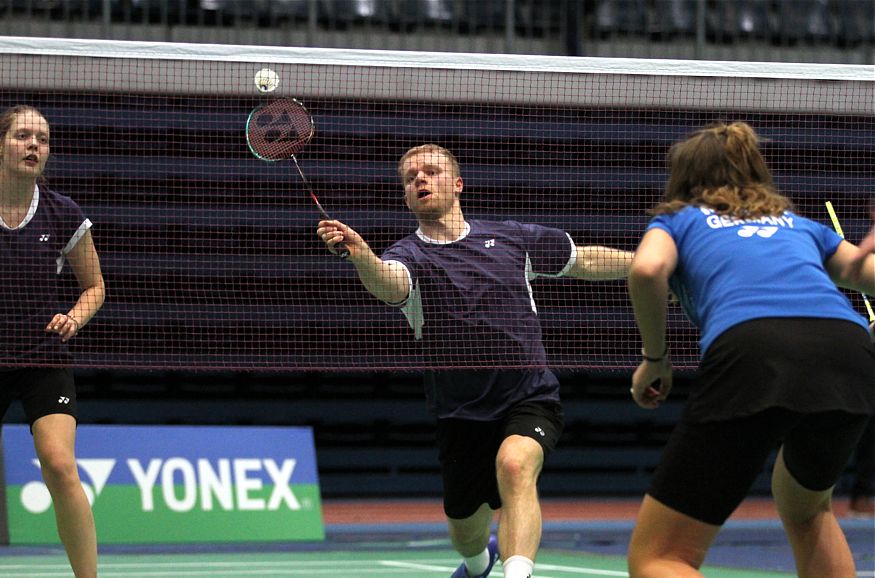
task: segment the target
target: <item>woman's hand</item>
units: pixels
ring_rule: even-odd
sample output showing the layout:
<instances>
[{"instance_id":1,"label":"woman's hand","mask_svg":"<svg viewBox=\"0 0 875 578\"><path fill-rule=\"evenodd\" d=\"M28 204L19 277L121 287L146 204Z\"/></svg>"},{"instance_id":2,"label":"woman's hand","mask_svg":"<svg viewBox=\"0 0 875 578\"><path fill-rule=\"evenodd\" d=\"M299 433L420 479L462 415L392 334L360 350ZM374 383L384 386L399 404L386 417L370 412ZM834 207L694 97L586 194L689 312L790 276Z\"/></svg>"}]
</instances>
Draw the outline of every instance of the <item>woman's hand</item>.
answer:
<instances>
[{"instance_id":1,"label":"woman's hand","mask_svg":"<svg viewBox=\"0 0 875 578\"><path fill-rule=\"evenodd\" d=\"M667 356L658 361L652 361L644 360L634 372L630 392L636 404L643 408L650 409L655 409L666 399L670 392L672 385L672 367L670 358Z\"/></svg>"},{"instance_id":2,"label":"woman's hand","mask_svg":"<svg viewBox=\"0 0 875 578\"><path fill-rule=\"evenodd\" d=\"M80 322L69 314L60 313L55 315L50 323L45 328L46 332L57 333L61 338L61 342L66 342L75 336L80 328Z\"/></svg>"}]
</instances>

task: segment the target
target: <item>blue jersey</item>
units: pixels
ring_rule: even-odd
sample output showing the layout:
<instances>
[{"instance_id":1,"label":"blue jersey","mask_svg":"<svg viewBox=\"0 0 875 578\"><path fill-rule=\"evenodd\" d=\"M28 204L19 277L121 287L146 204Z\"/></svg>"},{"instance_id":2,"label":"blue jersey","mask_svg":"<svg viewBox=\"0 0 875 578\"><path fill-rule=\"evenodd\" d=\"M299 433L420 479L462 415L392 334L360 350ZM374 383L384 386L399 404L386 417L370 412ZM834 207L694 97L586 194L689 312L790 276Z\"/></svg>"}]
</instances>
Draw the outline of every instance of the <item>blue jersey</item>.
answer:
<instances>
[{"instance_id":1,"label":"blue jersey","mask_svg":"<svg viewBox=\"0 0 875 578\"><path fill-rule=\"evenodd\" d=\"M419 231L397 242L382 255L384 261L401 263L409 274L410 292L405 302L399 304L423 350L426 363L437 370L426 379L426 395L432 409L438 416L482 420L499 419L512 405L525 400L558 399L558 381L547 368L541 328L530 282L538 276L561 276L573 266L577 251L569 235L557 229L514 222L470 221L461 237L451 242L440 242L428 238Z\"/></svg>"},{"instance_id":2,"label":"blue jersey","mask_svg":"<svg viewBox=\"0 0 875 578\"><path fill-rule=\"evenodd\" d=\"M848 298L833 284L824 264L835 252L842 239L828 227L790 212L779 216L742 219L718 215L710 208L689 206L673 214L658 215L650 223L647 229L658 228L667 232L675 242L678 252L678 265L669 283L688 317L700 330L700 351L703 356L712 342L727 329L748 320L773 317L798 317L844 319L867 327L862 317L855 312Z\"/></svg>"},{"instance_id":3,"label":"blue jersey","mask_svg":"<svg viewBox=\"0 0 875 578\"><path fill-rule=\"evenodd\" d=\"M55 333L46 333L45 328L55 314L66 312L71 304L63 302L60 278L66 256L91 226L91 222L85 218L79 206L70 198L42 187L35 187L30 208L22 223L14 228L0 220L0 253L4 267L9 272L0 290L0 335L2 339L0 350L0 362L16 364L26 363L43 364L69 363L69 358L66 346Z\"/></svg>"}]
</instances>

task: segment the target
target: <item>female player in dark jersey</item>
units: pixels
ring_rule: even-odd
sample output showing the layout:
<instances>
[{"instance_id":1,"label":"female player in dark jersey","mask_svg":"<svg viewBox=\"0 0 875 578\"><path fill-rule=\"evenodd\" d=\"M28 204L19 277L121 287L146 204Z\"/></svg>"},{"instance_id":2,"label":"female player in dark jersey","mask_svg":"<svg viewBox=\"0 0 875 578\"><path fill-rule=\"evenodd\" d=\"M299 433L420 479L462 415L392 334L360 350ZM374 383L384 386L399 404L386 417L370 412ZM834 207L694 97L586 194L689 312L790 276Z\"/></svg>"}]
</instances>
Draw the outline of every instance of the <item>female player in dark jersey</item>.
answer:
<instances>
[{"instance_id":1,"label":"female player in dark jersey","mask_svg":"<svg viewBox=\"0 0 875 578\"><path fill-rule=\"evenodd\" d=\"M71 199L43 186L41 177L50 153L49 123L39 111L30 106L17 106L5 111L0 117L0 249L5 270L14 272L15 283L9 278L0 291L0 415L4 415L13 400L20 398L30 425L42 475L53 501L58 531L76 578L88 578L97 576L97 550L95 526L90 506L80 481L74 452L76 425L76 395L66 342L73 338L101 307L104 301L104 283L99 262L90 231L91 223ZM65 262L69 264L81 287L81 295L72 307L62 302L59 277Z\"/></svg>"},{"instance_id":2,"label":"female player in dark jersey","mask_svg":"<svg viewBox=\"0 0 875 578\"><path fill-rule=\"evenodd\" d=\"M665 341L666 300L670 291L676 295L689 318L700 328L701 370L680 421L667 444L641 508L629 548L630 575L635 578L702 576L698 570L722 524L742 501L772 451L780 447L772 476L773 495L793 551L799 577L854 578L854 561L831 505L832 491L875 407L875 352L864 321L837 286L875 294L875 258L841 239L832 229L794 213L789 200L777 192L759 150L757 134L744 122L705 128L670 149L671 172L664 196L637 250L630 273L629 288L643 342L643 361L634 374L631 393L639 406L655 409L669 393L673 373Z\"/></svg>"},{"instance_id":3,"label":"female player in dark jersey","mask_svg":"<svg viewBox=\"0 0 875 578\"><path fill-rule=\"evenodd\" d=\"M536 485L546 454L553 450L564 425L557 380L548 367L530 281L537 276L570 276L593 280L625 278L632 253L598 246L576 246L567 233L556 229L514 222L466 221L459 200L464 186L457 161L449 151L436 145L423 145L409 150L398 163L407 205L418 219L419 230L395 243L379 259L353 229L335 219L319 222L317 233L330 248L342 241L365 287L381 301L402 308L430 366L443 369L425 372L426 399L436 417L444 491L444 507L454 548L465 558L453 578L487 577L499 555L490 531L494 510L501 508L498 539L506 578L524 578L531 575L541 536L541 517Z\"/></svg>"}]
</instances>

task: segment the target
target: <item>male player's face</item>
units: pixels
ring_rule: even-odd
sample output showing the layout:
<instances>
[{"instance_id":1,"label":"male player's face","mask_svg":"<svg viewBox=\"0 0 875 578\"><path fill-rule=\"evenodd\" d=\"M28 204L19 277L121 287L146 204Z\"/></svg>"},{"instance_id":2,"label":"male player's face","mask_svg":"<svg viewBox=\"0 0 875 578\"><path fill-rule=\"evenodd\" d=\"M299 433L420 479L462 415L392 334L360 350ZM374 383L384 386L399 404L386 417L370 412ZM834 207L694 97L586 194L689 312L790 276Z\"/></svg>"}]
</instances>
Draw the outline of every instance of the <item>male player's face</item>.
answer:
<instances>
[{"instance_id":1,"label":"male player's face","mask_svg":"<svg viewBox=\"0 0 875 578\"><path fill-rule=\"evenodd\" d=\"M442 154L436 151L414 154L403 162L401 171L407 205L419 219L437 219L449 213L457 201L463 186L461 177L455 174L452 163Z\"/></svg>"},{"instance_id":2,"label":"male player's face","mask_svg":"<svg viewBox=\"0 0 875 578\"><path fill-rule=\"evenodd\" d=\"M1 169L11 176L31 176L35 178L42 174L49 156L49 125L45 118L33 111L25 111L16 115L9 130L3 139L2 160Z\"/></svg>"}]
</instances>

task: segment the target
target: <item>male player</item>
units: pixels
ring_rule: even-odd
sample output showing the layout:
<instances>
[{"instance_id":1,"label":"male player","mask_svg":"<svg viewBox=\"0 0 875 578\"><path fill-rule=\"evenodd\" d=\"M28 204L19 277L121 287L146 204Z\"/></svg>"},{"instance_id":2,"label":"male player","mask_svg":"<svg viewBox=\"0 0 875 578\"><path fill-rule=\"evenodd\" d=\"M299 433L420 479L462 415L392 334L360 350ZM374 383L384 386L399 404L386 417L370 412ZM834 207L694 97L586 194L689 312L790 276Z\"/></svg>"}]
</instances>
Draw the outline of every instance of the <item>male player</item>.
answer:
<instances>
[{"instance_id":1,"label":"male player","mask_svg":"<svg viewBox=\"0 0 875 578\"><path fill-rule=\"evenodd\" d=\"M553 450L564 426L557 379L548 367L530 281L537 276L569 276L592 280L625 278L633 253L597 246L576 246L567 233L553 228L515 222L466 221L459 202L464 185L455 156L444 147L428 144L410 149L401 157L398 168L403 184L406 204L418 220L419 228L377 257L358 233L339 220L320 220L317 233L330 249L343 242L364 286L377 298L404 311L430 367L442 368L425 373L426 398L437 419L437 435L444 488L444 507L452 543L464 559L452 578L483 578L488 576L502 551L505 578L530 578L541 537L541 514L536 486L546 454ZM490 532L494 511L501 508L497 545Z\"/></svg>"}]
</instances>

